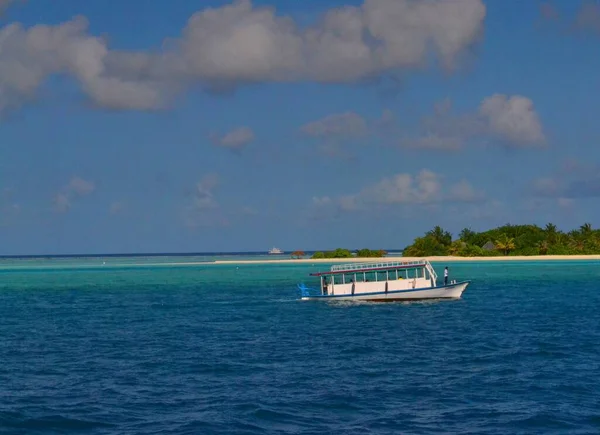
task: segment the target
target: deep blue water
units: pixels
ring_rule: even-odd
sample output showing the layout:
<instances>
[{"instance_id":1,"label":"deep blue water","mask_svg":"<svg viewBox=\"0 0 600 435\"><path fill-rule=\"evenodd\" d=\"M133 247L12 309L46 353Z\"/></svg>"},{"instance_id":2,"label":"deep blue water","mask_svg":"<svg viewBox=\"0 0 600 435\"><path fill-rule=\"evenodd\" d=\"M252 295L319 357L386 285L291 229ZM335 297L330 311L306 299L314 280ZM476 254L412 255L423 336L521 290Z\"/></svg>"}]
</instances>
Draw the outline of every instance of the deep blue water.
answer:
<instances>
[{"instance_id":1,"label":"deep blue water","mask_svg":"<svg viewBox=\"0 0 600 435\"><path fill-rule=\"evenodd\" d=\"M451 279L473 279L462 300L451 302L368 304L299 302L295 285L315 269L304 265L200 265L192 267L122 268L117 264L95 270L58 266L21 269L12 263L0 269L0 433L189 434L264 434L593 433L600 433L600 262L496 263L451 263Z\"/></svg>"}]
</instances>

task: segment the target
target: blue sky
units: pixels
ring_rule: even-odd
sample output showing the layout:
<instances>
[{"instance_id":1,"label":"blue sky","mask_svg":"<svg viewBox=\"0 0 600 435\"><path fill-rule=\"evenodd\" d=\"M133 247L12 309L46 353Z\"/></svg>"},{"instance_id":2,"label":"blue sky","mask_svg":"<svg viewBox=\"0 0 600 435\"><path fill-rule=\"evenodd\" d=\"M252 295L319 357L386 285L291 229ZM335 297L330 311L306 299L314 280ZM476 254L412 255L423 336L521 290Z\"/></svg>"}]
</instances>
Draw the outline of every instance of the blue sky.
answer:
<instances>
[{"instance_id":1,"label":"blue sky","mask_svg":"<svg viewBox=\"0 0 600 435\"><path fill-rule=\"evenodd\" d=\"M598 96L600 89L600 3L596 1L369 0L237 1L37 1L0 0L3 11L0 33L0 255L41 254L237 251L267 250L274 245L286 250L345 247L401 248L435 224L457 233L464 227L481 230L504 223L554 223L566 230L588 221L597 227L600 203Z\"/></svg>"}]
</instances>

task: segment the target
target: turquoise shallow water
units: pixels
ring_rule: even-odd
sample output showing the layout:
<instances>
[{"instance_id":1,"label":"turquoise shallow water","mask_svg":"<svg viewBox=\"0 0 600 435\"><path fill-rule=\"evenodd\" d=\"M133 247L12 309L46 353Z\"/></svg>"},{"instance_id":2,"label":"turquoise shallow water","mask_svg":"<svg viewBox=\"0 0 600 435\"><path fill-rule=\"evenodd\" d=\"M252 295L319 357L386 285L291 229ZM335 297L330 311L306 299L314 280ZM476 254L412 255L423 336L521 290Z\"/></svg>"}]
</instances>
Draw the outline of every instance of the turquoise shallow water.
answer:
<instances>
[{"instance_id":1,"label":"turquoise shallow water","mask_svg":"<svg viewBox=\"0 0 600 435\"><path fill-rule=\"evenodd\" d=\"M245 265L153 266L156 257L139 268L129 259L98 267L95 259L3 260L0 264L0 433L197 434L227 433L242 434L555 433L599 433L600 424L600 262L463 263L451 264L451 279L473 279L461 301L400 304L311 303L297 301L296 283L305 280L312 267L304 265ZM435 264L439 274L445 264Z\"/></svg>"}]
</instances>

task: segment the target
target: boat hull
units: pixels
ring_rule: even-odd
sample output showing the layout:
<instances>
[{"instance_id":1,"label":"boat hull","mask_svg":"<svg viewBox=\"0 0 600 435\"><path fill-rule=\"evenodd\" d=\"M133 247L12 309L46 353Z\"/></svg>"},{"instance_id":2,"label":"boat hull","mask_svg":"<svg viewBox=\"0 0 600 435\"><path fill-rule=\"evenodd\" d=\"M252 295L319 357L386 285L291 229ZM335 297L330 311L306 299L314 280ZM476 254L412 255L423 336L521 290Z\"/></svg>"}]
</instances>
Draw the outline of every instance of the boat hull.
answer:
<instances>
[{"instance_id":1,"label":"boat hull","mask_svg":"<svg viewBox=\"0 0 600 435\"><path fill-rule=\"evenodd\" d=\"M423 300L460 299L465 290L470 282L464 281L443 286L428 288L381 292L357 293L353 295L344 294L342 295L326 295L304 296L300 300L312 301L316 300L323 301L355 301L378 302L418 301Z\"/></svg>"}]
</instances>

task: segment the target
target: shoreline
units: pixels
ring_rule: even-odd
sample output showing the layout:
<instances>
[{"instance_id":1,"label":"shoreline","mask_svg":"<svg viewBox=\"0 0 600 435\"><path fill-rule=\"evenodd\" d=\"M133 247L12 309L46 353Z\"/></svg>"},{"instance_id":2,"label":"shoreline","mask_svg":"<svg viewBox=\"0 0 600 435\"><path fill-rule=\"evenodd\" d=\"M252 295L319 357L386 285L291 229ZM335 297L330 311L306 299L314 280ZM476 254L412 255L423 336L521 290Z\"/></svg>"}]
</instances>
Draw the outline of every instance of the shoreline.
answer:
<instances>
[{"instance_id":1,"label":"shoreline","mask_svg":"<svg viewBox=\"0 0 600 435\"><path fill-rule=\"evenodd\" d=\"M302 259L292 259L288 258L284 259L262 260L217 260L207 263L201 264L218 264L222 265L229 264L308 264L354 263L370 263L400 261L414 261L426 259L432 263L447 262L479 262L494 261L498 262L507 261L575 261L587 260L600 261L600 255L540 255L536 256L499 256L471 257L449 256L409 257L397 257L359 258L355 257L349 258L313 259L308 258Z\"/></svg>"},{"instance_id":2,"label":"shoreline","mask_svg":"<svg viewBox=\"0 0 600 435\"><path fill-rule=\"evenodd\" d=\"M309 266L318 266L349 263L376 263L416 261L425 259L435 264L444 263L463 263L522 262L585 261L600 262L600 255L553 255L541 256L516 256L468 257L446 256L408 257L393 256L374 258L357 258L309 259L311 258L297 259L286 258L274 259L239 260L232 259L224 260L191 261L136 263L128 263L108 262L104 264L97 263L83 264L52 265L48 264L40 265L4 264L0 261L0 271L13 270L48 270L63 269L88 270L93 269L97 270L114 268L123 269L138 269L155 268L217 266L256 265L291 265L295 264Z\"/></svg>"}]
</instances>

